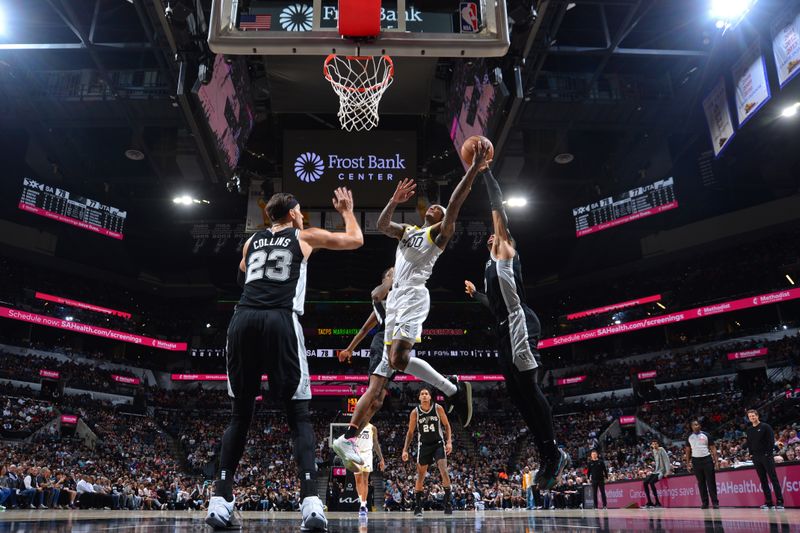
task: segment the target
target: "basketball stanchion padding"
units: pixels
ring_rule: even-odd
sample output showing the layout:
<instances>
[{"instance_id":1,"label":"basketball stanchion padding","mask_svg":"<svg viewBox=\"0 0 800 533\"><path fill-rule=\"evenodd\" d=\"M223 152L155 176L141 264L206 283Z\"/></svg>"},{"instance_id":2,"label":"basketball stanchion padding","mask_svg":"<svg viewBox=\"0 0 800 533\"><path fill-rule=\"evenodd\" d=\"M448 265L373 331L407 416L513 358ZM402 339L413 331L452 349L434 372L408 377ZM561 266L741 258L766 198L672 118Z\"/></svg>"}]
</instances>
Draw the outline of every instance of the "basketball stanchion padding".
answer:
<instances>
[{"instance_id":1,"label":"basketball stanchion padding","mask_svg":"<svg viewBox=\"0 0 800 533\"><path fill-rule=\"evenodd\" d=\"M380 0L339 0L338 31L341 36L349 38L373 38L379 35L381 30L380 26L381 4Z\"/></svg>"}]
</instances>

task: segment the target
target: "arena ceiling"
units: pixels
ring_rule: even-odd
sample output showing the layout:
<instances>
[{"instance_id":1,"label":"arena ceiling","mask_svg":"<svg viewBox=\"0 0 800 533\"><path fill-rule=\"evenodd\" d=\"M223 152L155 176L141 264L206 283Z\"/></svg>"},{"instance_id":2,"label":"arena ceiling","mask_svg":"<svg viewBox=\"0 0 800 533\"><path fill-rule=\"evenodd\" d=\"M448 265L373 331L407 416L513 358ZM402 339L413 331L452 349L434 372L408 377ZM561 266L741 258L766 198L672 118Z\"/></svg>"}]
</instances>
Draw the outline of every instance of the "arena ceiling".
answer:
<instances>
[{"instance_id":1,"label":"arena ceiling","mask_svg":"<svg viewBox=\"0 0 800 533\"><path fill-rule=\"evenodd\" d=\"M566 278L595 267L586 258L602 258L602 266L640 258L639 239L650 233L798 191L798 156L789 148L798 131L774 119L783 102L800 99L797 83L780 92L740 136L727 158L713 162L713 178L701 177L700 164L710 147L700 101L737 52L736 37L722 34L708 17L705 0L539 0L511 0L512 44L508 57L495 63L509 81L519 67L523 91L511 96L493 137L498 150L496 171L507 192L528 196L529 210L511 213L515 236L536 260L527 262L527 279ZM0 37L0 150L4 168L2 217L21 224L37 224L14 210L22 175L30 172L93 198L147 215L131 218L125 243L104 266L118 270L121 256L130 275L148 274L171 282L206 283L232 290L232 247L198 257L190 229L196 223L233 223L244 218L245 198L225 190L232 173L213 146L205 119L190 96L201 64L209 62L204 39L209 0L171 0L172 13L168 21L163 0L18 0L5 3L6 33ZM329 128L336 122L333 113L287 113L275 108L264 58L247 59L257 124L237 170L242 179L281 176L281 133L286 127ZM621 227L600 236L575 239L572 207L674 174L683 207L671 213ZM447 134L446 85L454 63L441 60L433 71L430 101L416 107L408 117L388 116L384 125L418 132L420 176L426 180L447 184L440 191L444 198L461 173ZM323 289L366 288L362 280L375 278L369 266L355 260L355 266L335 281L315 280ZM780 0L761 0L739 34L761 37ZM80 261L96 244L54 227L65 244L59 254ZM171 197L188 188L212 204L193 214L176 210ZM459 246L443 258L442 272L476 258L474 249ZM387 238L368 238L368 252L392 260L392 243ZM464 213L480 217L486 206L480 187L473 194ZM454 291L458 284L439 275L432 283ZM131 160L124 155L129 148L142 152L143 160ZM558 154L572 154L571 164L556 163ZM762 162L767 156L774 163L765 171ZM335 266L333 255L319 258Z\"/></svg>"}]
</instances>

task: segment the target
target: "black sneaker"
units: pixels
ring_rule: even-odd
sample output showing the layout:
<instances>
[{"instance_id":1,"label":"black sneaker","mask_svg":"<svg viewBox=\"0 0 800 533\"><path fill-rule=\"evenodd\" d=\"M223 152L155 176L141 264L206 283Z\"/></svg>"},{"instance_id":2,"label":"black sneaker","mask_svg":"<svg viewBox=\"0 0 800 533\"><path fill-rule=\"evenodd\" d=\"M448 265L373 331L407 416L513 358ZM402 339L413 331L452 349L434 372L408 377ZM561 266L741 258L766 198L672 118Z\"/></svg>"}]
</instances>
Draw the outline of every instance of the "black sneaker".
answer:
<instances>
[{"instance_id":1,"label":"black sneaker","mask_svg":"<svg viewBox=\"0 0 800 533\"><path fill-rule=\"evenodd\" d=\"M444 514L447 515L452 515L453 513L453 511L452 504L445 504L444 509Z\"/></svg>"},{"instance_id":2,"label":"black sneaker","mask_svg":"<svg viewBox=\"0 0 800 533\"><path fill-rule=\"evenodd\" d=\"M449 415L454 413L459 419L464 428L468 427L471 421L473 411L472 390L471 382L461 382L456 376L452 376L447 379L456 386L457 390L456 394L450 397L446 398L447 414Z\"/></svg>"},{"instance_id":3,"label":"black sneaker","mask_svg":"<svg viewBox=\"0 0 800 533\"><path fill-rule=\"evenodd\" d=\"M712 504L713 509L719 509L720 507L718 503L714 503L716 504Z\"/></svg>"},{"instance_id":4,"label":"black sneaker","mask_svg":"<svg viewBox=\"0 0 800 533\"><path fill-rule=\"evenodd\" d=\"M703 504L702 506L701 504L701 509L708 509L709 507L709 505L707 504Z\"/></svg>"},{"instance_id":5,"label":"black sneaker","mask_svg":"<svg viewBox=\"0 0 800 533\"><path fill-rule=\"evenodd\" d=\"M544 467L540 468L541 474L539 481L539 486L540 490L549 490L553 487L558 484L564 471L571 463L571 458L569 454L563 450L559 449L558 451L559 455L557 461L548 461Z\"/></svg>"},{"instance_id":6,"label":"black sneaker","mask_svg":"<svg viewBox=\"0 0 800 533\"><path fill-rule=\"evenodd\" d=\"M418 517L422 517L423 515L422 508L420 507L415 507L414 510L414 516Z\"/></svg>"}]
</instances>

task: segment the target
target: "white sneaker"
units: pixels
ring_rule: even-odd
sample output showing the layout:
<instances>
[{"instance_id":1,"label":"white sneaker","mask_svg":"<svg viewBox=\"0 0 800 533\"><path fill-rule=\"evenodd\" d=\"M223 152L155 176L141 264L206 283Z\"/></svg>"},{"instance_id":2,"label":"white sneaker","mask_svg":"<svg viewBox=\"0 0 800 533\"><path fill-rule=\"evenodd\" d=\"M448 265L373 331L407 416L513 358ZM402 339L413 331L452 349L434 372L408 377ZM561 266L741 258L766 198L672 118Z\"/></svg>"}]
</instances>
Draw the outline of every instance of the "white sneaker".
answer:
<instances>
[{"instance_id":1,"label":"white sneaker","mask_svg":"<svg viewBox=\"0 0 800 533\"><path fill-rule=\"evenodd\" d=\"M344 435L340 435L337 439L334 440L332 448L336 454L342 461L344 465L348 470L355 471L360 471L357 467L353 470L354 465L360 466L364 464L364 461L357 451L355 443L355 439L346 439Z\"/></svg>"},{"instance_id":2,"label":"white sneaker","mask_svg":"<svg viewBox=\"0 0 800 533\"><path fill-rule=\"evenodd\" d=\"M212 496L210 499L205 523L216 530L236 530L241 529L241 524L234 515L235 503L235 496L233 501L229 502L220 496Z\"/></svg>"},{"instance_id":3,"label":"white sneaker","mask_svg":"<svg viewBox=\"0 0 800 533\"><path fill-rule=\"evenodd\" d=\"M327 519L325 515L323 505L319 497L315 496L304 497L301 507L302 516L301 531L327 531Z\"/></svg>"}]
</instances>

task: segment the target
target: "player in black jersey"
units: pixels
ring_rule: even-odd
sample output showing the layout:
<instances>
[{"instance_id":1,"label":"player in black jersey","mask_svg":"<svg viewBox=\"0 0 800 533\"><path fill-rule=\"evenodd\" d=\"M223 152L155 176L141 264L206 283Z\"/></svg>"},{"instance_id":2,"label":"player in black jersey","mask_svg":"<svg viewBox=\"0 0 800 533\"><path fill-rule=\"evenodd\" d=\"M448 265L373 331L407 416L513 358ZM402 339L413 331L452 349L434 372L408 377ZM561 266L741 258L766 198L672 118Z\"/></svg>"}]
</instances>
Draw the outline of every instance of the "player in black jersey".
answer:
<instances>
[{"instance_id":1,"label":"player in black jersey","mask_svg":"<svg viewBox=\"0 0 800 533\"><path fill-rule=\"evenodd\" d=\"M489 239L490 257L485 270L486 295L478 293L471 282L466 281L466 292L479 300L490 309L496 320L496 332L499 344L499 362L510 396L519 409L532 435L540 456L540 466L533 480L541 490L546 490L557 484L563 471L570 463L570 455L558 448L555 441L551 408L539 385L541 362L537 348L541 327L538 317L527 305L522 275L520 258L508 229L508 221L503 205L502 192L491 171L486 168L483 175L491 205L494 233Z\"/></svg>"},{"instance_id":2,"label":"player in black jersey","mask_svg":"<svg viewBox=\"0 0 800 533\"><path fill-rule=\"evenodd\" d=\"M386 394L386 389L390 379L374 373L375 369L381 364L384 348L385 318L386 314L385 304L392 285L394 268L390 267L383 272L381 284L374 288L371 294L373 310L364 324L346 348L340 351L337 355L340 362L350 362L353 351L373 328L378 327L371 341L370 349L368 394L372 401L368 408L368 416L359 431L363 428L376 412L382 407Z\"/></svg>"},{"instance_id":3,"label":"player in black jersey","mask_svg":"<svg viewBox=\"0 0 800 533\"><path fill-rule=\"evenodd\" d=\"M451 428L443 407L432 401L430 389L422 388L419 394L420 405L415 408L410 414L409 425L401 457L405 463L409 458L408 450L415 431L418 433L417 448L417 475L415 487L415 505L414 512L416 516L422 516L422 501L425 476L430 465L436 463L440 472L445 492L444 501L444 514L452 514L452 503L451 484L447 468L447 457L452 451Z\"/></svg>"},{"instance_id":4,"label":"player in black jersey","mask_svg":"<svg viewBox=\"0 0 800 533\"><path fill-rule=\"evenodd\" d=\"M236 470L243 453L263 373L268 372L270 388L284 403L301 485L302 531L326 530L327 524L322 503L316 495L315 437L309 411L311 393L303 334L298 318L303 312L305 296L307 259L314 249L349 250L359 248L363 243L362 231L353 213L352 193L345 188L337 188L332 204L344 220L345 232L333 233L317 228L303 229L303 219L299 204L292 194L275 193L266 204L266 211L273 226L252 235L245 243L238 276L243 292L229 325L226 350L229 394L232 399L232 415L230 423L223 436L220 454L220 470L209 505L206 523L216 529L238 529L242 526L233 515L234 506L233 485Z\"/></svg>"}]
</instances>

